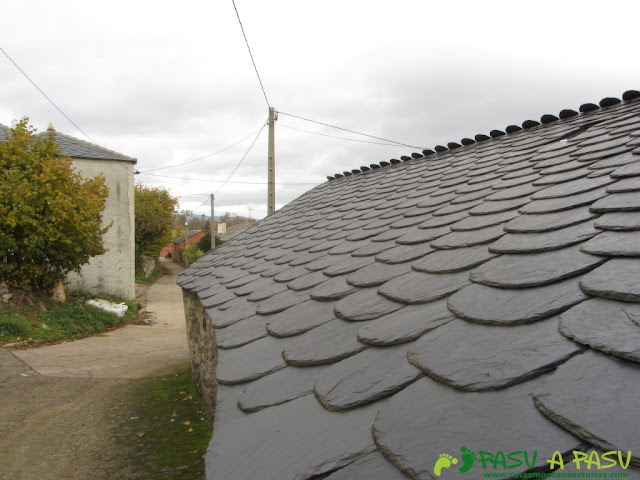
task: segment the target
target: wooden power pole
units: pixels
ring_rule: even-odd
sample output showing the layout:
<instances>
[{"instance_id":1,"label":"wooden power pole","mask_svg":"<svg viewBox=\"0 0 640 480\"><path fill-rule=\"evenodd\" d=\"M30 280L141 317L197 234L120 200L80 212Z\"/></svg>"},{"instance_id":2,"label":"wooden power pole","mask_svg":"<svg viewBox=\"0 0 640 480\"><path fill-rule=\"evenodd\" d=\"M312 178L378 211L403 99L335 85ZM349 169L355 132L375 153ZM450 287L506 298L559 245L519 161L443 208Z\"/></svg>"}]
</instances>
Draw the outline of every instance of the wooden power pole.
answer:
<instances>
[{"instance_id":1,"label":"wooden power pole","mask_svg":"<svg viewBox=\"0 0 640 480\"><path fill-rule=\"evenodd\" d=\"M212 192L211 197L211 214L210 223L211 245L211 250L215 249L215 235L214 214L214 195Z\"/></svg>"},{"instance_id":2,"label":"wooden power pole","mask_svg":"<svg viewBox=\"0 0 640 480\"><path fill-rule=\"evenodd\" d=\"M269 118L268 123L269 127L268 148L268 195L267 216L272 215L275 211L275 147L274 142L275 112L273 107L269 107Z\"/></svg>"}]
</instances>

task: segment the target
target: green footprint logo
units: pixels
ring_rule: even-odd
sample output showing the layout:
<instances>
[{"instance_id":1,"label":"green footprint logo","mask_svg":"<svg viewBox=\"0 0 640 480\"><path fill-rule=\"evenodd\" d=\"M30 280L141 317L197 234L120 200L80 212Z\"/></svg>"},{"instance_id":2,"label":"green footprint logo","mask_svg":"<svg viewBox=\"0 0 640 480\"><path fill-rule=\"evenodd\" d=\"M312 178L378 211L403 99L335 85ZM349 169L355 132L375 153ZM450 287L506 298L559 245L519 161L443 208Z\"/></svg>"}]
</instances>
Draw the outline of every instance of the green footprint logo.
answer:
<instances>
[{"instance_id":1,"label":"green footprint logo","mask_svg":"<svg viewBox=\"0 0 640 480\"><path fill-rule=\"evenodd\" d=\"M465 473L471 469L477 459L476 454L464 446L460 448L462 453L461 457L463 464L460 468L458 472Z\"/></svg>"},{"instance_id":2,"label":"green footprint logo","mask_svg":"<svg viewBox=\"0 0 640 480\"><path fill-rule=\"evenodd\" d=\"M442 473L442 469L448 468L458 463L458 459L446 453L441 453L439 457L434 466L433 471L435 475L439 477Z\"/></svg>"}]
</instances>

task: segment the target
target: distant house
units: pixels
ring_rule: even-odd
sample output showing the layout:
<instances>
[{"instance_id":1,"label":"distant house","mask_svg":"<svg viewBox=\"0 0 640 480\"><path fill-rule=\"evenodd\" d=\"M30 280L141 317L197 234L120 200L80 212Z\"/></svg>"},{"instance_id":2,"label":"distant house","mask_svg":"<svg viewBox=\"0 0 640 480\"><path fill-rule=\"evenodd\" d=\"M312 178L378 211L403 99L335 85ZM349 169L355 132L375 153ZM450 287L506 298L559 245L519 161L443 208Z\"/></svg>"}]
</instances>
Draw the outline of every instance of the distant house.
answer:
<instances>
[{"instance_id":1,"label":"distant house","mask_svg":"<svg viewBox=\"0 0 640 480\"><path fill-rule=\"evenodd\" d=\"M205 232L201 230L191 230L185 235L183 235L174 239L164 247L161 251L161 256L165 257L170 252L172 256L177 258L178 251L184 249L186 245L190 245L199 242L205 234Z\"/></svg>"},{"instance_id":2,"label":"distant house","mask_svg":"<svg viewBox=\"0 0 640 480\"><path fill-rule=\"evenodd\" d=\"M112 223L111 227L103 237L103 243L107 253L91 258L89 262L83 266L80 274L71 273L67 277L66 282L72 291L86 290L95 294L106 294L125 299L135 298L134 261L134 207L133 180L135 159L104 148L55 131L51 123L46 131L36 135L43 136L53 133L60 148L60 153L72 157L74 168L86 178L92 178L102 174L109 189L109 194L102 217L103 227ZM0 125L0 141L6 140L6 127Z\"/></svg>"}]
</instances>

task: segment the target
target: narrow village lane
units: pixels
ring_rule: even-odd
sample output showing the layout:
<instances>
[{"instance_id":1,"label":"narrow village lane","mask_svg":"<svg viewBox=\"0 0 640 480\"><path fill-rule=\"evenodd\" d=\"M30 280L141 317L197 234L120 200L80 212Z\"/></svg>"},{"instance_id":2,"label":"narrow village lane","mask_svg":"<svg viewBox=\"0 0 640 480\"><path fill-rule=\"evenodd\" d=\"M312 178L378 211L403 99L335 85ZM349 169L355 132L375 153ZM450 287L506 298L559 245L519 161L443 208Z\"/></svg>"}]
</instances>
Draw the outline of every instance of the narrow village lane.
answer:
<instances>
[{"instance_id":1,"label":"narrow village lane","mask_svg":"<svg viewBox=\"0 0 640 480\"><path fill-rule=\"evenodd\" d=\"M150 325L130 325L98 336L62 344L26 350L0 349L0 393L3 408L0 417L0 479L31 479L52 480L109 479L117 469L119 461L113 434L114 428L122 421L124 393L140 378L158 376L188 366L189 360L181 291L174 282L182 267L163 259L165 274L153 286L139 289L140 299L145 304L140 317Z\"/></svg>"}]
</instances>

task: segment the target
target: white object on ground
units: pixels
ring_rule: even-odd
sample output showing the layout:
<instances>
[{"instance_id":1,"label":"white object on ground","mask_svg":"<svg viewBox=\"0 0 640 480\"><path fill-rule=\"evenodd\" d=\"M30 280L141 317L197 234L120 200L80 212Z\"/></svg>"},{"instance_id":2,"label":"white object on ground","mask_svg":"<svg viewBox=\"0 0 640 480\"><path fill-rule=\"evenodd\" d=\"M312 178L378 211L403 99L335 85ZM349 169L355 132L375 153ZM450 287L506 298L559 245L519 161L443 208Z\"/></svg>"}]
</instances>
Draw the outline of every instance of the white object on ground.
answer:
<instances>
[{"instance_id":1,"label":"white object on ground","mask_svg":"<svg viewBox=\"0 0 640 480\"><path fill-rule=\"evenodd\" d=\"M97 299L87 300L85 304L116 314L120 319L124 316L126 311L128 310L128 306L124 303L118 304L112 303L105 300Z\"/></svg>"}]
</instances>

